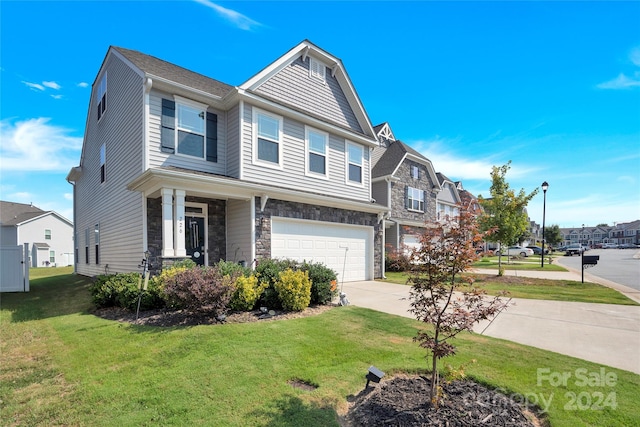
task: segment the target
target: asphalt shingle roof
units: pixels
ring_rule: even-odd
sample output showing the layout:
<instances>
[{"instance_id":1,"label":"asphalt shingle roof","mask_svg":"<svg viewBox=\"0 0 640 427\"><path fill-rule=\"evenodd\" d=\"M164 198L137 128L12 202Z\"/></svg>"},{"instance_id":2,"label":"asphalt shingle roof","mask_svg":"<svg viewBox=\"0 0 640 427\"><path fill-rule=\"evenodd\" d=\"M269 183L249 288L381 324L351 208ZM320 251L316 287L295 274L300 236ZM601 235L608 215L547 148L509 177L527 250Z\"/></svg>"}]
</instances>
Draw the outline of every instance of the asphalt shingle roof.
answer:
<instances>
[{"instance_id":1,"label":"asphalt shingle roof","mask_svg":"<svg viewBox=\"0 0 640 427\"><path fill-rule=\"evenodd\" d=\"M392 174L403 159L406 154L411 154L425 161L429 160L420 153L401 141L397 140L389 145L372 170L372 177L375 178Z\"/></svg>"},{"instance_id":2,"label":"asphalt shingle roof","mask_svg":"<svg viewBox=\"0 0 640 427\"><path fill-rule=\"evenodd\" d=\"M229 93L234 87L227 84L157 58L137 51L119 47L112 46L113 49L120 53L142 71L148 74L163 78L173 82L188 86L219 97L223 97Z\"/></svg>"},{"instance_id":3,"label":"asphalt shingle roof","mask_svg":"<svg viewBox=\"0 0 640 427\"><path fill-rule=\"evenodd\" d=\"M43 215L48 212L40 209L32 205L5 201L0 201L0 224L4 225L16 225L33 218Z\"/></svg>"}]
</instances>

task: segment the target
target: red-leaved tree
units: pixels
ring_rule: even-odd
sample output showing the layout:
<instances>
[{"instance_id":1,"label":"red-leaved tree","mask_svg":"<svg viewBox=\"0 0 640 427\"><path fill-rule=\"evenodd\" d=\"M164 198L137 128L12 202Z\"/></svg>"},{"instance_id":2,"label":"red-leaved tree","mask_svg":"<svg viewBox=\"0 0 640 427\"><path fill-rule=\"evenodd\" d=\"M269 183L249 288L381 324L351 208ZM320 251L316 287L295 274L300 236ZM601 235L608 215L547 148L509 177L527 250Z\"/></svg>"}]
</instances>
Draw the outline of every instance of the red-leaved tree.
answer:
<instances>
[{"instance_id":1,"label":"red-leaved tree","mask_svg":"<svg viewBox=\"0 0 640 427\"><path fill-rule=\"evenodd\" d=\"M471 331L475 323L492 317L505 308L507 304L501 297L487 297L484 291L474 286L470 278L466 278L462 275L478 257L473 244L482 241L483 235L479 232L475 217L461 208L459 216L427 224L420 238L421 247L412 252L412 266L408 281L412 286L410 295L412 312L418 320L430 324L432 328L419 331L415 339L432 357L430 398L434 407L438 408L440 397L439 377L437 367L438 359L455 354L455 348L449 341L462 331Z\"/></svg>"}]
</instances>

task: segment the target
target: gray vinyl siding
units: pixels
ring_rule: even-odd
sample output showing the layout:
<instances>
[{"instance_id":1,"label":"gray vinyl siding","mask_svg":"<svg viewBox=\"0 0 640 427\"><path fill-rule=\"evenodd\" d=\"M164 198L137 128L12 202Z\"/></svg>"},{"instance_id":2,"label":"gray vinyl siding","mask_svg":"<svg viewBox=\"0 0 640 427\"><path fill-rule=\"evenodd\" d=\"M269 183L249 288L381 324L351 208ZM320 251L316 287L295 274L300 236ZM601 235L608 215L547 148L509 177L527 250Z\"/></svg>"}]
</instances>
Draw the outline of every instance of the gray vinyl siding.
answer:
<instances>
[{"instance_id":1,"label":"gray vinyl siding","mask_svg":"<svg viewBox=\"0 0 640 427\"><path fill-rule=\"evenodd\" d=\"M326 84L309 76L309 66L310 58L306 58L304 63L300 57L260 86L256 92L265 96L316 116L320 116L328 121L350 129L359 133L363 132L349 103L337 79L331 76L330 68L326 70Z\"/></svg>"},{"instance_id":2,"label":"gray vinyl siding","mask_svg":"<svg viewBox=\"0 0 640 427\"><path fill-rule=\"evenodd\" d=\"M389 202L388 195L388 183L385 181L379 181L371 184L372 191L372 198L376 200L377 203L382 205L387 206Z\"/></svg>"},{"instance_id":3,"label":"gray vinyl siding","mask_svg":"<svg viewBox=\"0 0 640 427\"><path fill-rule=\"evenodd\" d=\"M398 226L396 223L392 223L390 227L385 229L385 245L391 246L392 250L397 250L399 246Z\"/></svg>"},{"instance_id":4,"label":"gray vinyl siding","mask_svg":"<svg viewBox=\"0 0 640 427\"><path fill-rule=\"evenodd\" d=\"M252 114L252 107L246 103L242 131L242 142L243 180L298 190L330 195L362 201L370 201L370 191L369 186L370 180L369 151L368 147L363 147L362 186L348 185L346 181L346 140L333 134L329 134L328 153L328 168L329 179L319 178L305 175L305 128L303 123L284 117L283 128L282 169L277 169L253 163Z\"/></svg>"},{"instance_id":5,"label":"gray vinyl siding","mask_svg":"<svg viewBox=\"0 0 640 427\"><path fill-rule=\"evenodd\" d=\"M149 168L153 168L163 166L170 166L222 175L226 175L226 155L227 157L225 119L226 113L210 107L207 111L216 114L218 118L217 134L218 140L217 151L218 155L217 162L211 162L191 156L176 154L172 154L161 151L161 134L162 98L174 100L173 95L157 91L152 90L149 96L149 145L148 149L149 155Z\"/></svg>"},{"instance_id":6,"label":"gray vinyl siding","mask_svg":"<svg viewBox=\"0 0 640 427\"><path fill-rule=\"evenodd\" d=\"M226 138L226 151L227 155L226 166L226 174L231 177L240 178L240 106L236 105L227 112L226 125L227 123Z\"/></svg>"},{"instance_id":7,"label":"gray vinyl siding","mask_svg":"<svg viewBox=\"0 0 640 427\"><path fill-rule=\"evenodd\" d=\"M456 204L457 202L454 193L454 189L453 189L451 184L447 183L443 189L443 190L438 193L438 198L437 196L438 201L447 202L445 203L452 204Z\"/></svg>"},{"instance_id":8,"label":"gray vinyl siding","mask_svg":"<svg viewBox=\"0 0 640 427\"><path fill-rule=\"evenodd\" d=\"M252 251L252 241L251 237L253 232L252 219L253 204L249 201L235 200L227 200L227 212L226 216L227 220L227 249L226 247L227 260L235 262L245 261L248 267L253 260L254 255Z\"/></svg>"},{"instance_id":9,"label":"gray vinyl siding","mask_svg":"<svg viewBox=\"0 0 640 427\"><path fill-rule=\"evenodd\" d=\"M97 87L93 88L89 109L81 166L82 172L76 183L76 211L75 226L80 240L78 244L79 254L76 264L78 273L91 276L108 272L138 271L137 266L143 255L143 209L142 194L126 190L127 184L143 170L143 128L144 118L143 79L113 54L108 56L103 69L107 69L107 108L101 120L97 122L96 99ZM106 153L106 182L100 183L100 147L104 142ZM94 228L97 223L100 228L100 263L96 266ZM85 229L89 229L89 264L85 259Z\"/></svg>"}]
</instances>

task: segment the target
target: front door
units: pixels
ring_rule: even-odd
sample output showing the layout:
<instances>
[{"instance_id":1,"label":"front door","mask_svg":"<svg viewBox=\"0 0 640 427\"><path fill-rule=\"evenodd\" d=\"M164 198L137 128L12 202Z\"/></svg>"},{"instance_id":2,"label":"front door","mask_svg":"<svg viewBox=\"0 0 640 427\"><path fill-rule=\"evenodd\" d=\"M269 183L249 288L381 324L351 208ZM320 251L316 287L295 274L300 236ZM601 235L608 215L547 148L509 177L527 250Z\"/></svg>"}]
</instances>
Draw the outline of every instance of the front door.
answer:
<instances>
[{"instance_id":1,"label":"front door","mask_svg":"<svg viewBox=\"0 0 640 427\"><path fill-rule=\"evenodd\" d=\"M185 237L185 247L187 255L198 265L205 265L205 223L203 217L189 216L185 217L186 230Z\"/></svg>"}]
</instances>

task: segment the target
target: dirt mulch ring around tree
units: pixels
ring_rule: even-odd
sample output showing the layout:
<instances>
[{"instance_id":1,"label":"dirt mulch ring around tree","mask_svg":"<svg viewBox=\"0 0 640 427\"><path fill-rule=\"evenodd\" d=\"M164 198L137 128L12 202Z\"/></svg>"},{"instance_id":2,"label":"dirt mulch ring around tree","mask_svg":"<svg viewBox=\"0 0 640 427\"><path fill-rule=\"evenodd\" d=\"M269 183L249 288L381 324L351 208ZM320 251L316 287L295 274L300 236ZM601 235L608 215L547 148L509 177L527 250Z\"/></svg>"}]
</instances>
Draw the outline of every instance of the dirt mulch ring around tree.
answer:
<instances>
[{"instance_id":1,"label":"dirt mulch ring around tree","mask_svg":"<svg viewBox=\"0 0 640 427\"><path fill-rule=\"evenodd\" d=\"M351 396L349 400L349 410L341 421L343 427L393 426L398 427L445 426L449 427L468 426L490 426L535 427L546 426L545 422L537 417L532 410L520 404L525 399L512 398L467 379L442 383L444 397L438 410L434 410L429 400L430 379L422 376L397 375L381 382L377 385L366 388L356 396Z\"/></svg>"}]
</instances>

